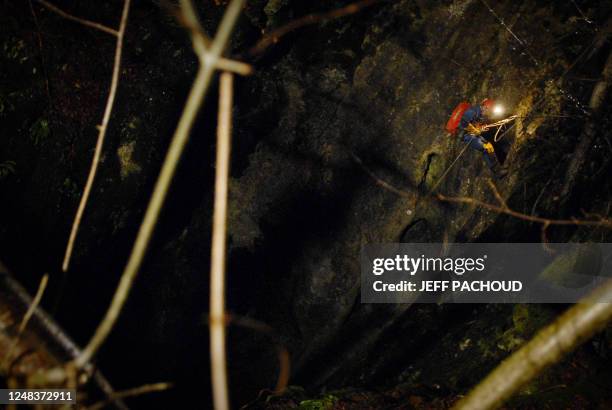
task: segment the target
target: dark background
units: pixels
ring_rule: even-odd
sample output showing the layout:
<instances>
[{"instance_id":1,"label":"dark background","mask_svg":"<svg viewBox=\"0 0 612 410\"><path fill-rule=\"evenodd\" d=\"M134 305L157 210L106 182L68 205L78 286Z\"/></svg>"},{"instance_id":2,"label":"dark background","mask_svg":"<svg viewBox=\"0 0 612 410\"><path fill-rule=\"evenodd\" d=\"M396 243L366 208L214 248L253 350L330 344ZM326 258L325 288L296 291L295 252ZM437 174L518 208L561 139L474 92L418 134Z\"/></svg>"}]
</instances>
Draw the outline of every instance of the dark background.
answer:
<instances>
[{"instance_id":1,"label":"dark background","mask_svg":"<svg viewBox=\"0 0 612 410\"><path fill-rule=\"evenodd\" d=\"M503 1L490 4L523 43L519 44L481 1L382 1L354 15L314 24L290 33L258 56L248 52L263 33L309 13L325 12L349 3L338 1L248 1L227 54L254 65L256 74L236 81L229 220L228 311L269 324L292 356L292 383L306 390L292 390L279 409L339 388L357 388L374 408L415 396L432 407L441 408L475 384L500 361L563 310L564 306L512 305L362 305L359 301L359 249L363 243L466 241L499 242L540 242L541 226L478 209L441 203L426 194L440 181L435 190L451 196L468 196L495 202L486 182L490 175L478 153L467 151L443 179L439 180L463 147L442 132L448 116L457 103L492 97L523 117L496 147L511 173L498 187L513 210L552 218L585 217L585 213L610 214L610 108L607 98L600 113L589 118L588 102L610 53L608 21L612 7L608 2ZM122 271L197 66L188 35L171 12L173 4L136 0L130 10L119 89L97 178L77 241L70 271L62 275L60 265L74 213L86 178L109 86L115 42L111 36L67 21L33 2L34 18L28 1L0 1L0 164L14 160L15 170L0 176L0 257L33 293L43 272L52 274L43 305L79 344L85 345L106 309ZM134 407L209 407L207 309L217 90L214 84L197 121L141 272L122 316L96 362L118 390L161 380L177 383L173 390L132 401ZM525 389L515 405L604 406L609 403L610 329ZM254 399L260 390L274 387L277 371L275 340L249 329L230 327L228 344L233 402L241 405ZM67 0L54 3L73 14L117 28L122 3ZM548 241L610 241L610 232L602 228L550 227L547 232ZM596 131L567 195L560 196L570 162L590 120ZM225 7L211 2L197 2L204 26L212 34ZM364 167L408 194L400 197L376 184Z\"/></svg>"}]
</instances>

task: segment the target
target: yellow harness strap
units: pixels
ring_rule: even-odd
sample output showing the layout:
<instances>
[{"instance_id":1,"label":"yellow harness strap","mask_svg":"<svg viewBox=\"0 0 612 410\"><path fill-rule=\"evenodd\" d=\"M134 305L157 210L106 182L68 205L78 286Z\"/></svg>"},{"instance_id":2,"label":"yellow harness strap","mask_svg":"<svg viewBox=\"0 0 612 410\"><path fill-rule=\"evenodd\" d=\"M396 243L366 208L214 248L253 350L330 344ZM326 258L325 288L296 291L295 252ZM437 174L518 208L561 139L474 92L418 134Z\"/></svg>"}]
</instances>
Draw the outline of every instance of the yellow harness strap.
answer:
<instances>
[{"instance_id":1,"label":"yellow harness strap","mask_svg":"<svg viewBox=\"0 0 612 410\"><path fill-rule=\"evenodd\" d=\"M471 123L470 122L466 128L466 131L470 134L474 135L478 135L482 133L482 128L478 126L476 126Z\"/></svg>"}]
</instances>

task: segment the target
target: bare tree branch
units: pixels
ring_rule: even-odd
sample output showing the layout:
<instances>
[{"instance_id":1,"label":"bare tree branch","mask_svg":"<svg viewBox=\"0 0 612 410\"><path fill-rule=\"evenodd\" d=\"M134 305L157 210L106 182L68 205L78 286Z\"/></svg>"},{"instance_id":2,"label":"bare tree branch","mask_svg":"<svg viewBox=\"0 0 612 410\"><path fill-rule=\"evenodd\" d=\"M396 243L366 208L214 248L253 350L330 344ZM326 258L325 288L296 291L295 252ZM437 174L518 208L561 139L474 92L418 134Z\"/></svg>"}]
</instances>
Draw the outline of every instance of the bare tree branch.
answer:
<instances>
[{"instance_id":1,"label":"bare tree branch","mask_svg":"<svg viewBox=\"0 0 612 410\"><path fill-rule=\"evenodd\" d=\"M233 73L221 73L220 82L219 111L218 115L216 169L212 235L210 285L210 344L211 374L214 408L218 410L224 410L229 409L229 397L227 383L226 343L225 324L225 274L227 227L227 206L229 167L231 144L231 120L233 85Z\"/></svg>"},{"instance_id":2,"label":"bare tree branch","mask_svg":"<svg viewBox=\"0 0 612 410\"><path fill-rule=\"evenodd\" d=\"M188 140L191 129L209 86L217 61L228 41L229 37L244 3L244 0L233 0L227 8L216 35L209 50L197 48L198 43L194 36L194 49L198 55L200 65L177 128L171 142L135 241L128 261L109 307L104 317L90 341L75 362L79 368L89 361L102 345L110 333L128 297L145 255L180 158ZM190 0L182 0L183 5Z\"/></svg>"},{"instance_id":3,"label":"bare tree branch","mask_svg":"<svg viewBox=\"0 0 612 410\"><path fill-rule=\"evenodd\" d=\"M193 44L197 54L201 56L206 56L208 53L207 49L210 47L210 40L205 31L198 20L196 11L192 4L190 2L185 3L181 13L176 13L178 21L186 27L191 32ZM227 71L242 75L244 76L252 74L253 70L251 65L238 61L232 60L219 56L217 59L216 66L218 70Z\"/></svg>"},{"instance_id":4,"label":"bare tree branch","mask_svg":"<svg viewBox=\"0 0 612 410\"><path fill-rule=\"evenodd\" d=\"M282 343L279 336L272 327L264 323L249 317L234 315L226 315L226 325L230 324L254 330L267 335L272 338L276 345L279 364L279 371L276 385L274 391L267 390L276 394L280 394L284 391L288 384L290 373L290 356L288 350ZM243 408L248 407L246 404Z\"/></svg>"},{"instance_id":5,"label":"bare tree branch","mask_svg":"<svg viewBox=\"0 0 612 410\"><path fill-rule=\"evenodd\" d=\"M601 330L612 318L612 280L608 282L581 302L573 306L551 324L543 329L529 342L508 358L491 373L466 396L453 407L454 410L480 410L497 408L515 393L519 388L542 372L545 368L559 361L567 354Z\"/></svg>"},{"instance_id":6,"label":"bare tree branch","mask_svg":"<svg viewBox=\"0 0 612 410\"><path fill-rule=\"evenodd\" d=\"M130 389L119 391L110 396L107 400L101 401L90 406L84 409L87 410L98 410L102 409L116 400L121 399L129 398L151 393L156 392L164 391L172 388L174 384L162 382L160 383L149 384Z\"/></svg>"},{"instance_id":7,"label":"bare tree branch","mask_svg":"<svg viewBox=\"0 0 612 410\"><path fill-rule=\"evenodd\" d=\"M51 109L51 96L49 82L49 78L48 74L45 60L44 56L42 36L38 18L34 9L32 2L32 0L28 0L29 8L33 18L34 23L36 28L36 32L39 49L41 66L41 70L44 76L45 80L45 88L48 104Z\"/></svg>"},{"instance_id":8,"label":"bare tree branch","mask_svg":"<svg viewBox=\"0 0 612 410\"><path fill-rule=\"evenodd\" d=\"M264 35L248 52L249 55L254 56L262 54L266 49L280 40L280 38L294 30L310 25L316 24L324 21L342 17L356 13L365 8L383 0L362 0L340 8L324 13L316 13L310 14L292 21Z\"/></svg>"},{"instance_id":9,"label":"bare tree branch","mask_svg":"<svg viewBox=\"0 0 612 410\"><path fill-rule=\"evenodd\" d=\"M509 209L506 203L506 202L501 195L498 190L494 183L489 179L488 181L487 181L495 197L503 209Z\"/></svg>"},{"instance_id":10,"label":"bare tree branch","mask_svg":"<svg viewBox=\"0 0 612 410\"><path fill-rule=\"evenodd\" d=\"M531 222L539 223L543 225L543 238L545 238L545 230L551 225L558 225L597 226L612 229L612 220L599 216L595 217L591 220L574 218L568 219L551 219L522 213L509 208L493 184L489 180L489 184L500 205L495 205L470 197L452 197L441 194L435 194L431 197L443 202L456 203L460 203L477 206L501 214L505 214L523 220ZM411 192L398 188L376 176L372 171L368 169L358 157L351 153L354 159L371 178L379 185L385 189L400 196L409 197L414 196Z\"/></svg>"},{"instance_id":11,"label":"bare tree branch","mask_svg":"<svg viewBox=\"0 0 612 410\"><path fill-rule=\"evenodd\" d=\"M502 214L506 214L515 218L531 222L534 222L543 224L547 227L551 225L570 225L593 226L601 226L612 230L612 221L608 219L585 220L573 218L571 219L550 219L518 212L506 207L491 204L469 197L450 197L437 193L436 198L443 202L460 203L473 205Z\"/></svg>"},{"instance_id":12,"label":"bare tree branch","mask_svg":"<svg viewBox=\"0 0 612 410\"><path fill-rule=\"evenodd\" d=\"M597 134L601 110L604 102L608 93L608 89L612 80L612 53L610 53L605 64L602 74L602 79L596 83L591 96L589 104L591 115L587 120L583 130L579 138L578 143L566 172L564 183L559 196L561 197L562 201L567 202L570 191L576 181L579 171L586 161L587 154L592 146Z\"/></svg>"},{"instance_id":13,"label":"bare tree branch","mask_svg":"<svg viewBox=\"0 0 612 410\"><path fill-rule=\"evenodd\" d=\"M20 340L24 331L34 312L39 305L46 288L48 281L48 274L44 274L40 281L38 289L36 294L23 317L18 329L17 333L12 344L9 348L5 356L3 361L0 365L0 369L5 368L7 363L11 358L12 354Z\"/></svg>"},{"instance_id":14,"label":"bare tree branch","mask_svg":"<svg viewBox=\"0 0 612 410\"><path fill-rule=\"evenodd\" d=\"M29 382L35 379L38 387L57 386L56 382L61 383L66 379L68 371L57 367L79 355L80 350L71 339L40 306L36 309L31 309L35 302L0 262L0 358L11 357L5 366L0 366L0 375L8 381L19 380L24 382L14 386L19 388L32 387ZM87 388L103 393L107 398L114 394L112 387L103 375L88 363L83 369L88 373L93 373L92 382ZM21 325L23 337L17 338L20 317L24 319L29 309L32 313L27 322L21 321ZM119 398L112 402L119 408L124 409L125 407ZM12 355L7 354L16 340L17 344ZM41 385L41 379L50 383L46 386Z\"/></svg>"},{"instance_id":15,"label":"bare tree branch","mask_svg":"<svg viewBox=\"0 0 612 410\"><path fill-rule=\"evenodd\" d=\"M44 0L38 0L39 3L51 11L66 19L79 23L88 27L96 29L105 32L114 36L119 36L119 32L102 24L78 17L75 16L66 12L54 5Z\"/></svg>"},{"instance_id":16,"label":"bare tree branch","mask_svg":"<svg viewBox=\"0 0 612 410\"><path fill-rule=\"evenodd\" d=\"M414 198L416 195L413 193L397 188L391 184L378 177L377 175L364 165L362 160L358 156L351 152L351 156L356 163L379 185L385 189L390 191L394 193L399 196L410 198Z\"/></svg>"},{"instance_id":17,"label":"bare tree branch","mask_svg":"<svg viewBox=\"0 0 612 410\"><path fill-rule=\"evenodd\" d=\"M113 107L119 80L123 42L131 0L125 0L122 12L119 29L116 33L116 46L113 69L109 93L101 124L98 127L98 136L90 169L86 183L79 204L71 230L63 261L62 269L65 273L68 269L76 238L87 202L91 191L97 170L106 133ZM38 0L44 3L42 0Z\"/></svg>"}]
</instances>

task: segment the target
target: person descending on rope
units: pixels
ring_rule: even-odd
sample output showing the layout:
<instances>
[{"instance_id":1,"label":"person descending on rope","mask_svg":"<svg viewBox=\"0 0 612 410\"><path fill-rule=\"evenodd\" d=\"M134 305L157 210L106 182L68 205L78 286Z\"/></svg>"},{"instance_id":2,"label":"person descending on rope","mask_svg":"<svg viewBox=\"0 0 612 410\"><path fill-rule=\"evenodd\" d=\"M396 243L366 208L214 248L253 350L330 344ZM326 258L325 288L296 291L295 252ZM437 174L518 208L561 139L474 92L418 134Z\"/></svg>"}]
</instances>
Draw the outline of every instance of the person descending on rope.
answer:
<instances>
[{"instance_id":1,"label":"person descending on rope","mask_svg":"<svg viewBox=\"0 0 612 410\"><path fill-rule=\"evenodd\" d=\"M469 145L472 149L482 152L485 161L494 176L498 180L504 178L507 174L507 170L501 166L494 149L493 145L482 136L483 130L483 125L490 120L494 105L494 101L490 99L486 98L480 104L469 106L464 102L464 109L459 122L456 126L459 130L458 136L464 143Z\"/></svg>"}]
</instances>

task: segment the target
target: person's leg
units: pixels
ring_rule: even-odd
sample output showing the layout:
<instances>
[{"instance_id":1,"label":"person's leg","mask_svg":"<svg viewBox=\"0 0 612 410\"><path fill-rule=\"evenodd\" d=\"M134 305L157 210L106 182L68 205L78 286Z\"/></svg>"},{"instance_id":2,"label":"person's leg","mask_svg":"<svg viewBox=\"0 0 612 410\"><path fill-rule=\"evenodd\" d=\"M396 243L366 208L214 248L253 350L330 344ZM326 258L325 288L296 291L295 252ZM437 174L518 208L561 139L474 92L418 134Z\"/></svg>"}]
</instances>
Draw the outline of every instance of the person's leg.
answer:
<instances>
[{"instance_id":1,"label":"person's leg","mask_svg":"<svg viewBox=\"0 0 612 410\"><path fill-rule=\"evenodd\" d=\"M463 136L464 143L469 143L470 148L474 149L483 153L484 160L489 168L493 169L496 163L496 158L494 157L495 153L490 153L485 149L485 145L487 142L482 137L466 133Z\"/></svg>"}]
</instances>

